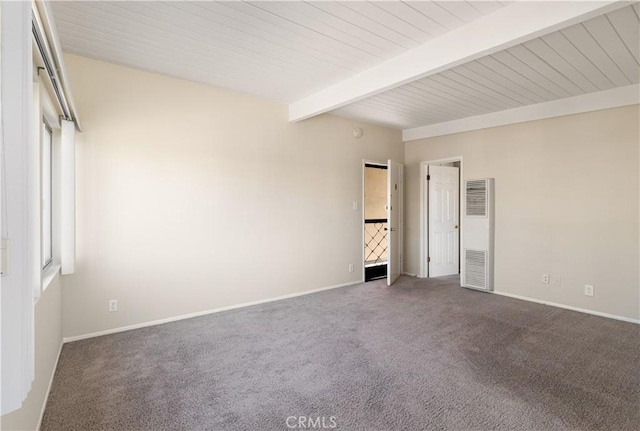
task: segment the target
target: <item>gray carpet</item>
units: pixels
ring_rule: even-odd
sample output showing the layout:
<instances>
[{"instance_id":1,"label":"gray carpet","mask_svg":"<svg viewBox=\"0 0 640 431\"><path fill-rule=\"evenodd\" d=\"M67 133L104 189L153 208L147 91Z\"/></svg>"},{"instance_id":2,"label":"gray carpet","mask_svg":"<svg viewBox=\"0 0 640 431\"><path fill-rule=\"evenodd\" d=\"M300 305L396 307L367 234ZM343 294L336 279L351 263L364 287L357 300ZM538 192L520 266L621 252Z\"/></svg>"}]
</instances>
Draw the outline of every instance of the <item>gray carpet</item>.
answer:
<instances>
[{"instance_id":1,"label":"gray carpet","mask_svg":"<svg viewBox=\"0 0 640 431\"><path fill-rule=\"evenodd\" d=\"M317 418L325 418L324 427L346 430L563 430L640 430L640 333L636 325L460 288L456 276L428 281L403 276L392 289L379 281L152 327L66 344L63 349L42 425L43 430L275 430L302 429L295 418L286 423L288 417L311 417L306 429L319 429Z\"/></svg>"}]
</instances>

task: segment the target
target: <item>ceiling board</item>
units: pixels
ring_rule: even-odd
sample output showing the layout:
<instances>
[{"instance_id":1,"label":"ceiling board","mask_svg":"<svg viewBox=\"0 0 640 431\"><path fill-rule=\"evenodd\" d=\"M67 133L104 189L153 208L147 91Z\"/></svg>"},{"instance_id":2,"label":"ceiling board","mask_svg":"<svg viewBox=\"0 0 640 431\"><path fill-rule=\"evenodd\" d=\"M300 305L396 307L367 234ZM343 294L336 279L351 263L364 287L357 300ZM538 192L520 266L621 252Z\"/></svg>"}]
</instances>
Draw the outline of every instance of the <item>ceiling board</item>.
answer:
<instances>
[{"instance_id":1,"label":"ceiling board","mask_svg":"<svg viewBox=\"0 0 640 431\"><path fill-rule=\"evenodd\" d=\"M464 20L456 18L442 5L434 4L421 9L412 2L294 2L245 2L233 1L211 2L143 2L74 1L70 2L51 2L63 50L75 54L187 79L227 88L287 103L298 100L323 88L416 47L437 36L465 24ZM481 6L482 12L465 3L453 9L461 8L465 20L474 19L504 6L497 1Z\"/></svg>"},{"instance_id":2,"label":"ceiling board","mask_svg":"<svg viewBox=\"0 0 640 431\"><path fill-rule=\"evenodd\" d=\"M640 79L639 46L640 21L635 4L515 46L368 98L333 111L334 114L363 120L367 119L399 128L412 128L540 103L638 83Z\"/></svg>"},{"instance_id":3,"label":"ceiling board","mask_svg":"<svg viewBox=\"0 0 640 431\"><path fill-rule=\"evenodd\" d=\"M265 2L134 2L75 1L51 3L63 50L71 53L243 92L287 103L299 100L505 7L511 2L499 1L473 2L384 1L374 2L299 1ZM463 118L625 86L640 82L639 12L637 3L614 11L370 97L333 111L337 115L403 128L409 128Z\"/></svg>"}]
</instances>

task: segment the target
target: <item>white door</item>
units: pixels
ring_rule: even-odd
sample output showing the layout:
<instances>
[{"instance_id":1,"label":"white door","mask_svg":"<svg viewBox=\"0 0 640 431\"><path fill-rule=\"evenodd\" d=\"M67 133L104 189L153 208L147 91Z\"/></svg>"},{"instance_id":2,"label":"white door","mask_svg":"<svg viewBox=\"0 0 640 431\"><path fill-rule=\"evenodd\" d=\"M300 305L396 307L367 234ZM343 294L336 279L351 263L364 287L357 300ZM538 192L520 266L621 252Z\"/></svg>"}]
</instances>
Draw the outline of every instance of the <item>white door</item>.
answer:
<instances>
[{"instance_id":1,"label":"white door","mask_svg":"<svg viewBox=\"0 0 640 431\"><path fill-rule=\"evenodd\" d=\"M459 168L453 167L429 166L428 178L429 214L428 222L429 226L428 241L429 246L428 261L428 277L434 277L459 274Z\"/></svg>"},{"instance_id":2,"label":"white door","mask_svg":"<svg viewBox=\"0 0 640 431\"><path fill-rule=\"evenodd\" d=\"M388 159L388 166L387 173L388 177L387 198L387 217L388 223L387 239L388 243L387 252L387 258L388 262L387 271L387 282L389 286L398 278L402 270L402 252L403 246L402 242L403 206L403 165Z\"/></svg>"}]
</instances>

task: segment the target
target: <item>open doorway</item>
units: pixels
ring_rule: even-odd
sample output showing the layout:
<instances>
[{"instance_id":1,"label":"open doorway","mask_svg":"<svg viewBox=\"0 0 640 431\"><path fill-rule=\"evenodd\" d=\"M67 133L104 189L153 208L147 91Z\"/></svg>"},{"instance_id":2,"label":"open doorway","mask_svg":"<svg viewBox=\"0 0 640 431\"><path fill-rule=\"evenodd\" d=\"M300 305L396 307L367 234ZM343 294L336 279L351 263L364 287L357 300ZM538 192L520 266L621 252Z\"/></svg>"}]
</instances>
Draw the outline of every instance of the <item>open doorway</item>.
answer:
<instances>
[{"instance_id":1,"label":"open doorway","mask_svg":"<svg viewBox=\"0 0 640 431\"><path fill-rule=\"evenodd\" d=\"M364 169L364 272L365 281L387 278L388 259L388 237L387 203L388 185L387 165L382 163L375 163L365 162Z\"/></svg>"},{"instance_id":2,"label":"open doorway","mask_svg":"<svg viewBox=\"0 0 640 431\"><path fill-rule=\"evenodd\" d=\"M462 233L461 214L462 178L463 162L461 157L430 161L421 164L421 249L420 277L436 277L460 274L461 265L460 256L460 249Z\"/></svg>"}]
</instances>

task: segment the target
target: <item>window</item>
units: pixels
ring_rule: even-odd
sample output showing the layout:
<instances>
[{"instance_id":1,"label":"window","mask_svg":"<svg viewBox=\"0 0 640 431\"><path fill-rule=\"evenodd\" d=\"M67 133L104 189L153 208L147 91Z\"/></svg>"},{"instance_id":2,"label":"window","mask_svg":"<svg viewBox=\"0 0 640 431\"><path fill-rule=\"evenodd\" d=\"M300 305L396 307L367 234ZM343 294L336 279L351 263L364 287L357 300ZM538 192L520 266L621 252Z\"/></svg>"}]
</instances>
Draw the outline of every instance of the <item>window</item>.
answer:
<instances>
[{"instance_id":1,"label":"window","mask_svg":"<svg viewBox=\"0 0 640 431\"><path fill-rule=\"evenodd\" d=\"M41 250L41 263L43 269L50 265L52 261L52 160L52 129L43 118L42 129L41 152Z\"/></svg>"}]
</instances>

